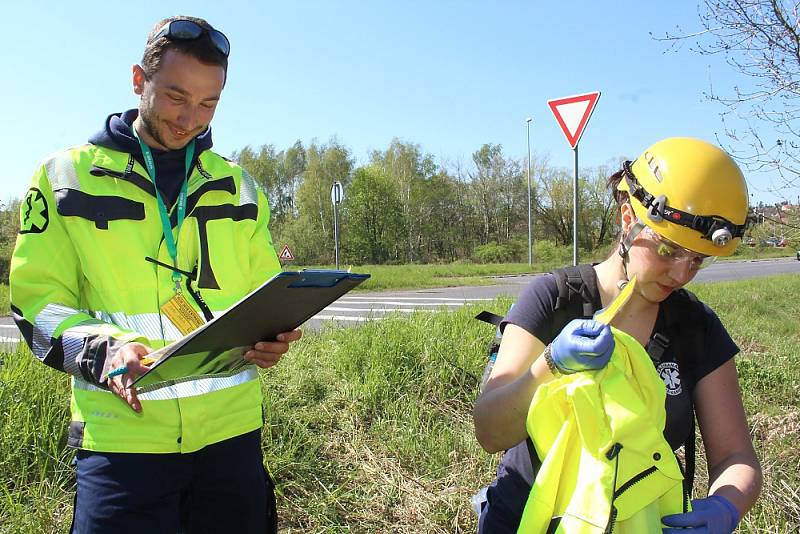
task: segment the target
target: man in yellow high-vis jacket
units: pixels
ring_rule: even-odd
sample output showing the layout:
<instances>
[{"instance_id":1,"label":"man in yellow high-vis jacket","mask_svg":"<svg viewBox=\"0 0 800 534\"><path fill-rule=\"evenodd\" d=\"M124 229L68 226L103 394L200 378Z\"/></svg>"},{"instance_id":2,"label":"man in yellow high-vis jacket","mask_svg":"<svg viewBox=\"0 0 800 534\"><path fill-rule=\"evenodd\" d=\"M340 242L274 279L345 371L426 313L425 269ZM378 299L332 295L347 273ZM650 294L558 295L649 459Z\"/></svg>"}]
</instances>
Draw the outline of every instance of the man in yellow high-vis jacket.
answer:
<instances>
[{"instance_id":1,"label":"man in yellow high-vis jacket","mask_svg":"<svg viewBox=\"0 0 800 534\"><path fill-rule=\"evenodd\" d=\"M109 116L103 128L84 145L50 155L37 170L21 207L21 229L11 265L10 285L13 316L33 352L43 363L73 376L69 444L77 449L77 493L72 531L78 533L264 532L277 530L272 482L263 466L259 437L263 419L257 368L275 365L301 331L281 333L275 341L259 342L242 356L252 364L228 376L205 377L138 393L129 384L147 368L146 354L181 336L227 308L280 270L268 229L269 210L266 198L243 168L212 152L210 124L225 83L230 46L227 37L200 18L174 17L160 21L149 35L141 64L133 66L133 89L140 99L138 108Z\"/></svg>"}]
</instances>

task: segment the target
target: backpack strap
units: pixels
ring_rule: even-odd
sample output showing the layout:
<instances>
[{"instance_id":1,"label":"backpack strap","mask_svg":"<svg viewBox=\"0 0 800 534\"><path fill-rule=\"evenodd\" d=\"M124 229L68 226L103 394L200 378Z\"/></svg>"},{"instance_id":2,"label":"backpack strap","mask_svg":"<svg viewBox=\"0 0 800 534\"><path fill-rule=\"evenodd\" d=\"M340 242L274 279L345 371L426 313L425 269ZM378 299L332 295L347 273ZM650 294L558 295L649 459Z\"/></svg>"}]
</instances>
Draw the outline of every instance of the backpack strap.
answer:
<instances>
[{"instance_id":1,"label":"backpack strap","mask_svg":"<svg viewBox=\"0 0 800 534\"><path fill-rule=\"evenodd\" d=\"M670 344L670 338L659 332L654 332L648 344L647 349L648 354L656 366L660 363L664 353Z\"/></svg>"},{"instance_id":2,"label":"backpack strap","mask_svg":"<svg viewBox=\"0 0 800 534\"><path fill-rule=\"evenodd\" d=\"M590 319L599 307L595 302L599 302L596 278L593 267L587 264L576 266L569 266L553 270L552 274L554 275L558 292L555 305L554 315L551 328L552 337L555 338L569 321L576 318Z\"/></svg>"},{"instance_id":3,"label":"backpack strap","mask_svg":"<svg viewBox=\"0 0 800 534\"><path fill-rule=\"evenodd\" d=\"M704 317L700 310L702 304L692 292L681 288L673 299L673 308L667 312L668 328L673 332L683 332L687 334L677 339L677 359L682 375L691 377L693 382L693 374L691 362L687 355L691 354L702 355L704 351L705 330L698 327L703 324ZM684 491L691 499L696 468L696 427L694 411L694 406L692 405L690 429L684 444ZM692 382L692 391L696 385Z\"/></svg>"},{"instance_id":4,"label":"backpack strap","mask_svg":"<svg viewBox=\"0 0 800 534\"><path fill-rule=\"evenodd\" d=\"M495 327L499 327L499 326L503 318L504 317L485 310L475 316L475 319L494 325Z\"/></svg>"},{"instance_id":5,"label":"backpack strap","mask_svg":"<svg viewBox=\"0 0 800 534\"><path fill-rule=\"evenodd\" d=\"M595 311L600 308L600 300L595 272L592 265L588 264L576 265L552 270L558 291L551 328L551 338L555 338L569 321L578 318L588 319L593 317ZM529 435L526 442L533 470L533 478L535 478L541 465L541 461L536 454L534 445Z\"/></svg>"},{"instance_id":6,"label":"backpack strap","mask_svg":"<svg viewBox=\"0 0 800 534\"><path fill-rule=\"evenodd\" d=\"M695 471L696 445L695 441L696 437L696 428L694 414L692 416L690 432L684 445L684 459L685 463L684 484L684 491L690 501L691 500L695 475Z\"/></svg>"}]
</instances>

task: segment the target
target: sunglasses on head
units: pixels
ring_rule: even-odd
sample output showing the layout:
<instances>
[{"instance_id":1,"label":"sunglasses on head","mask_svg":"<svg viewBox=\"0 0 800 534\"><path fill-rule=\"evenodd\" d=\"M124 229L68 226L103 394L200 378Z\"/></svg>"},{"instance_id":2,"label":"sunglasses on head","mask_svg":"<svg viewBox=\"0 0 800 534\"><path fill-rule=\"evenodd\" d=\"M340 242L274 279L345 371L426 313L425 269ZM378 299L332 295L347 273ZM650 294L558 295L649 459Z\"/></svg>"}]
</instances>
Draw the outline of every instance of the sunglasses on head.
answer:
<instances>
[{"instance_id":1,"label":"sunglasses on head","mask_svg":"<svg viewBox=\"0 0 800 534\"><path fill-rule=\"evenodd\" d=\"M207 33L213 46L222 54L227 58L230 52L230 43L226 36L221 32L215 29L209 29L202 26L193 21L185 19L177 19L164 24L149 42L153 42L162 37L166 37L172 40L185 41L194 40L198 39Z\"/></svg>"}]
</instances>

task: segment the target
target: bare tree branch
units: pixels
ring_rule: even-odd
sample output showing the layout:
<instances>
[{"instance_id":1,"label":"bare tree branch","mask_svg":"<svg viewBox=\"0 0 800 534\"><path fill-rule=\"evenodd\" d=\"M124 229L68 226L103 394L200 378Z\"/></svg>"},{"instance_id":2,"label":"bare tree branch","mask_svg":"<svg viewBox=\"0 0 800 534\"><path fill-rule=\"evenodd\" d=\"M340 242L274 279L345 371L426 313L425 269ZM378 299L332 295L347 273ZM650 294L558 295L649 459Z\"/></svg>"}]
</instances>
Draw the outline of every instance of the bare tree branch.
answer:
<instances>
[{"instance_id":1,"label":"bare tree branch","mask_svg":"<svg viewBox=\"0 0 800 534\"><path fill-rule=\"evenodd\" d=\"M711 82L706 98L721 105L726 140L719 142L750 171L774 172L778 178L766 191L785 197L792 194L790 190L800 188L800 54L800 21L797 1L773 0L703 0L698 12L701 29L687 32L680 28L654 39L670 43L670 49L675 50L686 42L691 51L701 55L722 55L729 66L744 76L753 85L746 87L733 86L722 93L716 92ZM745 125L737 129L732 126L733 121ZM765 132L769 132L770 139L764 139Z\"/></svg>"}]
</instances>

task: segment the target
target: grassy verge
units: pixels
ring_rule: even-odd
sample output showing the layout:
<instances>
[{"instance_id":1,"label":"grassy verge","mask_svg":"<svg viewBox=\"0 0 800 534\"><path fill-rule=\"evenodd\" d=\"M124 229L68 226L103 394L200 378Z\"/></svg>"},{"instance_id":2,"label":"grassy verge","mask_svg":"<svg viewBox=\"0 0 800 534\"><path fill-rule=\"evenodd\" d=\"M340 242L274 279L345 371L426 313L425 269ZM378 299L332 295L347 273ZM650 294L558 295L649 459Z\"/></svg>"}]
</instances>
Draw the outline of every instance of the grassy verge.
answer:
<instances>
[{"instance_id":1,"label":"grassy verge","mask_svg":"<svg viewBox=\"0 0 800 534\"><path fill-rule=\"evenodd\" d=\"M374 265L340 265L340 269L371 274L371 278L357 288L358 291L368 291L415 288L443 287L459 285L484 285L493 283L492 277L507 275L517 275L548 271L557 265L548 263L537 263L531 266L526 263L492 264L452 263L448 264ZM335 269L334 265L312 266L286 265L283 269L296 270L305 268L326 269Z\"/></svg>"},{"instance_id":2,"label":"grassy verge","mask_svg":"<svg viewBox=\"0 0 800 534\"><path fill-rule=\"evenodd\" d=\"M459 533L475 531L475 519L468 497L492 479L497 456L483 454L472 435L471 409L492 328L472 319L478 308L468 307L452 313L396 316L358 328L330 329L302 340L278 367L262 374L268 416L263 439L265 453L278 484L282 532L286 533L391 532ZM785 296L799 294L800 278L790 275L714 284L695 284L693 289L717 311L743 350L738 363L753 438L765 470L765 489L756 507L742 522L740 532L796 532L800 530L800 448L800 366L796 365L800 334L797 329L800 301ZM72 454L65 450L68 393L66 379L35 361L27 351L1 356L0 379L0 532L63 532L68 528L74 480L69 464ZM489 309L507 310L509 300L489 304Z\"/></svg>"},{"instance_id":3,"label":"grassy verge","mask_svg":"<svg viewBox=\"0 0 800 534\"><path fill-rule=\"evenodd\" d=\"M372 274L371 278L357 288L356 291L366 291L456 286L461 285L486 285L496 283L495 277L500 276L548 272L554 268L563 266L565 262L556 260L551 262L537 262L531 266L526 263L492 264L455 263L448 264L394 265L353 265L343 264L339 267L345 270L350 269L354 272ZM720 258L720 260L733 261L787 257L794 257L794 250L774 248L764 249L748 249L741 254L730 258ZM285 265L284 269L295 270L306 268L316 268L333 269L334 265L314 266ZM601 261L605 256L601 254L595 254L594 261ZM591 261L587 256L581 256L582 261Z\"/></svg>"},{"instance_id":4,"label":"grassy verge","mask_svg":"<svg viewBox=\"0 0 800 534\"><path fill-rule=\"evenodd\" d=\"M794 257L797 249L790 247L751 247L739 246L731 259L762 259L788 257Z\"/></svg>"},{"instance_id":5,"label":"grassy verge","mask_svg":"<svg viewBox=\"0 0 800 534\"><path fill-rule=\"evenodd\" d=\"M754 443L764 471L765 481L763 492L754 509L743 519L740 532L800 533L800 421L800 367L798 363L800 301L797 297L800 293L800 278L796 275L784 275L743 282L731 282L712 284L695 284L692 288L700 298L711 305L723 321L742 351L736 362L746 410ZM698 474L705 474L699 462Z\"/></svg>"},{"instance_id":6,"label":"grassy verge","mask_svg":"<svg viewBox=\"0 0 800 534\"><path fill-rule=\"evenodd\" d=\"M9 287L7 284L0 283L0 315L10 315Z\"/></svg>"}]
</instances>

